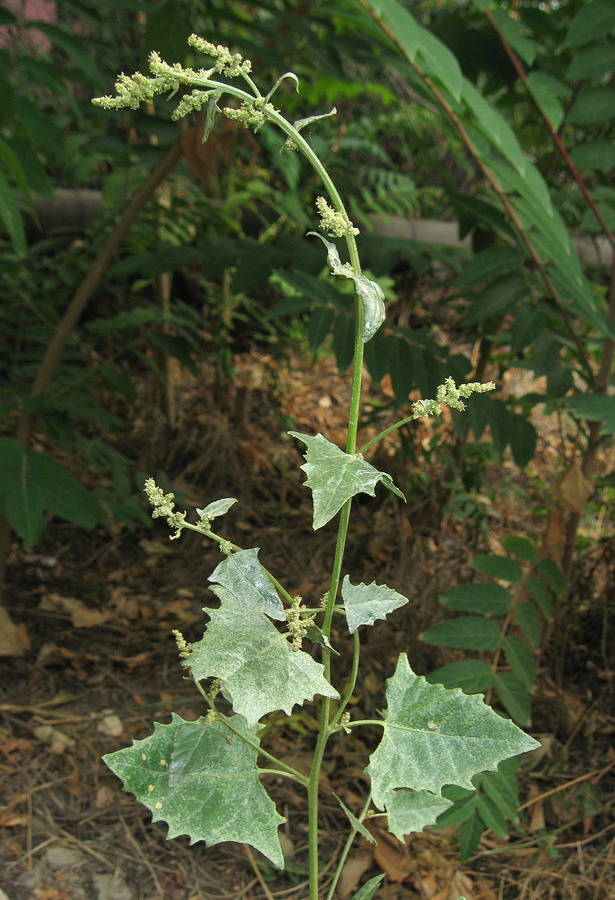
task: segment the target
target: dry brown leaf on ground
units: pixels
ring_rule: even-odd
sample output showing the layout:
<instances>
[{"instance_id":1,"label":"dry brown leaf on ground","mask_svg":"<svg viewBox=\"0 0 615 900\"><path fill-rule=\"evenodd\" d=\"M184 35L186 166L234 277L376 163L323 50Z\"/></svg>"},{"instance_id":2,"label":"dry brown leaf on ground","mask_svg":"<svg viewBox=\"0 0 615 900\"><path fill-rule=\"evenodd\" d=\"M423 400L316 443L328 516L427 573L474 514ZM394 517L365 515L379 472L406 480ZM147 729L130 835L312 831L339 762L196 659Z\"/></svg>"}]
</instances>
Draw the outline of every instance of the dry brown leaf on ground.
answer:
<instances>
[{"instance_id":1,"label":"dry brown leaf on ground","mask_svg":"<svg viewBox=\"0 0 615 900\"><path fill-rule=\"evenodd\" d=\"M372 853L366 852L360 852L351 857L345 864L341 874L337 890L340 900L346 900L354 894L358 888L361 878L373 865L374 858Z\"/></svg>"},{"instance_id":2,"label":"dry brown leaf on ground","mask_svg":"<svg viewBox=\"0 0 615 900\"><path fill-rule=\"evenodd\" d=\"M12 621L6 609L0 605L0 656L18 656L22 655L24 651L30 649L30 645L28 639L25 625L15 625Z\"/></svg>"},{"instance_id":3,"label":"dry brown leaf on ground","mask_svg":"<svg viewBox=\"0 0 615 900\"><path fill-rule=\"evenodd\" d=\"M375 861L386 874L390 881L400 883L406 881L416 868L415 862L410 856L405 845L400 844L397 840L388 833L379 828L373 826L368 828L377 842L372 850Z\"/></svg>"}]
</instances>

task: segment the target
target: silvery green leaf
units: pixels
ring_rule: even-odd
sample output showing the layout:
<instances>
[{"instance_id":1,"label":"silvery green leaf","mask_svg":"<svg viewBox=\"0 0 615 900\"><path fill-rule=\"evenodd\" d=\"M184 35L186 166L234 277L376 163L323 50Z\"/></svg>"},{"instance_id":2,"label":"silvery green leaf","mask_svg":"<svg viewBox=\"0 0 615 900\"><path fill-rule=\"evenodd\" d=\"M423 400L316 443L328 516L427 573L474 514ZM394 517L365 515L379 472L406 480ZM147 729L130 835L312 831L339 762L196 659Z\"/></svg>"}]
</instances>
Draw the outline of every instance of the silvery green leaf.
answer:
<instances>
[{"instance_id":1,"label":"silvery green leaf","mask_svg":"<svg viewBox=\"0 0 615 900\"><path fill-rule=\"evenodd\" d=\"M424 677L415 675L409 666L406 654L401 654L394 676L387 681L387 713L383 723L383 737L366 770L371 779L374 802L379 809L384 809L390 792L402 788L418 791L427 790L439 796L443 786L451 783L473 791L472 777L481 771L496 770L499 761L538 748L539 743L524 733L511 721L500 716L485 704L482 695L466 695L459 689L448 690L437 684L429 684Z\"/></svg>"},{"instance_id":2,"label":"silvery green leaf","mask_svg":"<svg viewBox=\"0 0 615 900\"><path fill-rule=\"evenodd\" d=\"M259 548L252 548L231 554L218 565L208 580L221 585L229 590L248 607L256 611L261 611L273 619L284 622L286 618L284 608L275 588L257 558Z\"/></svg>"},{"instance_id":3,"label":"silvery green leaf","mask_svg":"<svg viewBox=\"0 0 615 900\"><path fill-rule=\"evenodd\" d=\"M451 801L427 791L409 791L402 789L392 791L386 798L386 807L388 823L388 830L397 837L400 842L404 843L404 837L409 834L422 831L425 827L433 824L441 813L453 805Z\"/></svg>"},{"instance_id":4,"label":"silvery green leaf","mask_svg":"<svg viewBox=\"0 0 615 900\"><path fill-rule=\"evenodd\" d=\"M362 303L364 316L364 321L361 339L363 343L367 343L376 333L384 321L385 316L384 293L380 285L364 276L354 276L353 277L356 291Z\"/></svg>"},{"instance_id":5,"label":"silvery green leaf","mask_svg":"<svg viewBox=\"0 0 615 900\"><path fill-rule=\"evenodd\" d=\"M338 110L334 106L333 109L328 113L310 116L296 121L293 127L300 132L304 128L319 120L336 115Z\"/></svg>"},{"instance_id":6,"label":"silvery green leaf","mask_svg":"<svg viewBox=\"0 0 615 900\"><path fill-rule=\"evenodd\" d=\"M408 599L394 590L385 585L378 585L374 582L368 586L363 583L352 585L347 574L342 581L342 597L344 602L349 632L353 633L360 625L372 625L376 619L383 619L392 611L406 604Z\"/></svg>"},{"instance_id":7,"label":"silvery green leaf","mask_svg":"<svg viewBox=\"0 0 615 900\"><path fill-rule=\"evenodd\" d=\"M326 239L317 232L310 232L307 234L318 236L327 248L327 261L333 274L353 280L356 292L360 299L363 307L364 320L361 338L363 343L368 342L376 333L384 321L385 317L384 293L379 284L363 275L356 275L350 266L343 266L336 245Z\"/></svg>"},{"instance_id":8,"label":"silvery green leaf","mask_svg":"<svg viewBox=\"0 0 615 900\"><path fill-rule=\"evenodd\" d=\"M405 501L405 497L393 483L390 476L378 470L360 456L345 453L334 444L328 441L320 434L312 436L290 431L290 435L295 437L307 446L306 463L300 467L307 473L306 486L312 490L314 511L313 518L313 527L316 531L330 521L350 498L361 492L374 496L376 484L381 481L385 486Z\"/></svg>"},{"instance_id":9,"label":"silvery green leaf","mask_svg":"<svg viewBox=\"0 0 615 900\"><path fill-rule=\"evenodd\" d=\"M312 231L307 233L310 236L316 236L325 244L327 251L327 262L331 269L332 273L341 277L349 278L353 277L352 271L345 267L341 262L337 246L323 237L320 233Z\"/></svg>"},{"instance_id":10,"label":"silvery green leaf","mask_svg":"<svg viewBox=\"0 0 615 900\"><path fill-rule=\"evenodd\" d=\"M221 585L213 585L212 590L221 600L220 609L207 609L210 620L202 640L190 646L191 656L183 662L189 665L194 677L199 680L211 677L219 678L231 694L234 711L243 716L251 727L266 713L281 709L290 715L294 705L313 699L315 693L336 699L340 696L324 677L324 667L304 651L293 651L286 635L279 632L263 613L247 604Z\"/></svg>"},{"instance_id":11,"label":"silvery green leaf","mask_svg":"<svg viewBox=\"0 0 615 900\"><path fill-rule=\"evenodd\" d=\"M260 782L257 761L259 738L240 716L234 716L230 721L254 746L250 746L226 726L222 720L186 722L174 713L168 726L155 722L153 734L127 748L106 755L103 760L122 781L125 790L129 791L152 812L152 821L165 821L169 826L168 839L187 833L191 844L202 840L209 846L225 841L247 843L265 855L275 865L283 869L284 861L277 833L279 825L286 820L277 813L275 806Z\"/></svg>"},{"instance_id":12,"label":"silvery green leaf","mask_svg":"<svg viewBox=\"0 0 615 900\"><path fill-rule=\"evenodd\" d=\"M197 508L196 512L201 519L205 517L211 520L227 513L230 508L236 503L239 502L234 498L225 498L213 502L209 504L203 509Z\"/></svg>"}]
</instances>

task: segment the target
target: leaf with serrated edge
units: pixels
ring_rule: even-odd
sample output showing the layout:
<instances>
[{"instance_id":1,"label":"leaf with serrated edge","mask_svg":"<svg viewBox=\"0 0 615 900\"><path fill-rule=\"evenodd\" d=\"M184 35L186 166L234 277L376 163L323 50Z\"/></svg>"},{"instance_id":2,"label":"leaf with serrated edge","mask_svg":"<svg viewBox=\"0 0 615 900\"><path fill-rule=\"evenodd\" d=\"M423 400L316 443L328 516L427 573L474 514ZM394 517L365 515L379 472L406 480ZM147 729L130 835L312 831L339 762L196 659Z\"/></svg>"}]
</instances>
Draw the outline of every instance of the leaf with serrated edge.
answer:
<instances>
[{"instance_id":1,"label":"leaf with serrated edge","mask_svg":"<svg viewBox=\"0 0 615 900\"><path fill-rule=\"evenodd\" d=\"M253 548L233 553L218 565L208 580L226 588L248 606L264 613L274 620L285 621L284 609L276 590L257 558L258 553L260 548Z\"/></svg>"},{"instance_id":2,"label":"leaf with serrated edge","mask_svg":"<svg viewBox=\"0 0 615 900\"><path fill-rule=\"evenodd\" d=\"M221 679L224 688L231 694L234 712L244 716L251 727L266 713L281 709L290 715L294 705L312 699L317 694L337 699L340 695L323 677L324 667L303 651L293 651L286 635L280 633L264 614L249 607L221 585L213 585L212 590L222 601L218 610L206 610L210 616L210 622L202 640L189 646L192 655L184 661L198 680L213 677Z\"/></svg>"},{"instance_id":3,"label":"leaf with serrated edge","mask_svg":"<svg viewBox=\"0 0 615 900\"><path fill-rule=\"evenodd\" d=\"M168 839L187 833L191 844L202 840L209 846L224 841L232 841L250 844L280 868L285 865L276 829L286 820L276 812L275 806L260 783L256 749L247 744L220 720L187 722L174 714L169 725L155 723L153 734L103 758L111 770L123 781L124 789L133 793L152 813L153 821L165 821L169 826ZM236 716L230 721L255 745L260 744L255 729L251 729L241 717Z\"/></svg>"},{"instance_id":4,"label":"leaf with serrated edge","mask_svg":"<svg viewBox=\"0 0 615 900\"><path fill-rule=\"evenodd\" d=\"M345 605L348 628L351 635L361 625L372 625L376 619L383 619L392 611L404 605L408 602L407 598L385 585L378 585L374 582L368 586L363 583L352 585L347 574L343 579L342 590L342 597Z\"/></svg>"},{"instance_id":5,"label":"leaf with serrated edge","mask_svg":"<svg viewBox=\"0 0 615 900\"><path fill-rule=\"evenodd\" d=\"M388 822L388 830L397 837L402 844L406 835L421 831L427 826L434 824L440 814L453 805L451 801L441 796L435 795L427 791L409 791L401 789L393 791L386 797L386 806Z\"/></svg>"},{"instance_id":6,"label":"leaf with serrated edge","mask_svg":"<svg viewBox=\"0 0 615 900\"><path fill-rule=\"evenodd\" d=\"M378 470L359 456L345 453L332 443L319 434L312 436L290 431L289 434L304 443L307 447L306 463L300 467L309 476L304 484L312 490L314 510L313 521L313 529L318 530L333 518L350 498L362 492L375 497L375 487L379 481L405 501L405 497L393 483L389 475Z\"/></svg>"},{"instance_id":7,"label":"leaf with serrated edge","mask_svg":"<svg viewBox=\"0 0 615 900\"><path fill-rule=\"evenodd\" d=\"M412 672L405 654L401 654L394 676L387 681L387 714L383 724L384 732L381 742L371 757L366 771L371 779L374 802L381 810L385 806L387 793L398 788L426 790L439 796L443 785L455 784L472 790L471 778L480 771L495 770L501 760L536 748L540 745L510 721L499 716L477 695L466 695L459 689L448 690L437 684L432 685Z\"/></svg>"}]
</instances>

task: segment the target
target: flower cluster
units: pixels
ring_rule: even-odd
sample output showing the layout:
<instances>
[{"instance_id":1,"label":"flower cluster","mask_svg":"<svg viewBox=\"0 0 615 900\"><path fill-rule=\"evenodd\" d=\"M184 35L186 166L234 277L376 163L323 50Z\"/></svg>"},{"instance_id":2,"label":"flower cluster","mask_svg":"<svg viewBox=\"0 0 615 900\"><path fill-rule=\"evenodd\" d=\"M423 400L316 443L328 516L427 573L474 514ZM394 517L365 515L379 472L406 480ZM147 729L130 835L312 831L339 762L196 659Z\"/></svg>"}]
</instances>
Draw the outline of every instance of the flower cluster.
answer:
<instances>
[{"instance_id":1,"label":"flower cluster","mask_svg":"<svg viewBox=\"0 0 615 900\"><path fill-rule=\"evenodd\" d=\"M185 524L186 513L178 512L173 512L175 506L173 493L164 494L163 490L156 485L153 478L150 478L145 481L144 490L150 504L153 508L152 518L165 517L168 525L175 530L175 534L169 536L171 540L178 539Z\"/></svg>"},{"instance_id":2,"label":"flower cluster","mask_svg":"<svg viewBox=\"0 0 615 900\"><path fill-rule=\"evenodd\" d=\"M229 107L225 107L223 111L227 118L238 121L246 127L253 127L256 131L266 120L266 116L261 105L260 107L257 99L253 101L246 101L237 109ZM262 103L264 106L264 99Z\"/></svg>"},{"instance_id":3,"label":"flower cluster","mask_svg":"<svg viewBox=\"0 0 615 900\"><path fill-rule=\"evenodd\" d=\"M322 229L332 236L337 237L342 237L346 235L359 235L359 229L353 226L352 222L340 212L335 210L330 207L325 198L319 196L316 200L316 207L321 218L320 224Z\"/></svg>"},{"instance_id":4,"label":"flower cluster","mask_svg":"<svg viewBox=\"0 0 615 900\"><path fill-rule=\"evenodd\" d=\"M314 616L306 617L302 615L302 596L297 596L292 599L292 604L289 608L285 610L289 633L292 637L292 647L293 651L300 651L302 642L310 626L314 625Z\"/></svg>"},{"instance_id":5,"label":"flower cluster","mask_svg":"<svg viewBox=\"0 0 615 900\"><path fill-rule=\"evenodd\" d=\"M232 54L227 48L222 45L215 45L193 34L188 39L188 44L195 49L209 56L216 61L212 71L222 73L230 77L235 77L251 73L251 62L243 59L240 53Z\"/></svg>"},{"instance_id":6,"label":"flower cluster","mask_svg":"<svg viewBox=\"0 0 615 900\"><path fill-rule=\"evenodd\" d=\"M413 418L426 417L436 417L442 415L442 405L461 411L465 410L466 406L462 401L474 393L481 393L494 390L496 386L493 382L484 383L474 382L461 385L457 388L453 379L449 376L443 384L438 387L436 399L415 401L412 406Z\"/></svg>"}]
</instances>

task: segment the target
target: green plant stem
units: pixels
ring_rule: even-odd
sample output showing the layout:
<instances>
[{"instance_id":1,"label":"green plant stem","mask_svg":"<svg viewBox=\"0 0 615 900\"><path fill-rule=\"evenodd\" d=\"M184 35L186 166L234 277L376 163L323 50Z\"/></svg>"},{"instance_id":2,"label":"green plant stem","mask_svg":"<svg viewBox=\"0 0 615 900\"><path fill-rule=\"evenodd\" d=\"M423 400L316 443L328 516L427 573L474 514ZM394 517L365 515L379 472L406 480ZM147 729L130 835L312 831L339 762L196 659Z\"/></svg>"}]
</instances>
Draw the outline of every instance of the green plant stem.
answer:
<instances>
[{"instance_id":1,"label":"green plant stem","mask_svg":"<svg viewBox=\"0 0 615 900\"><path fill-rule=\"evenodd\" d=\"M333 895L341 874L347 857L355 837L358 832L352 825L351 830L339 860L326 900L332 900ZM372 795L370 790L362 811L358 818L359 823L364 820L371 804Z\"/></svg>"},{"instance_id":2,"label":"green plant stem","mask_svg":"<svg viewBox=\"0 0 615 900\"><path fill-rule=\"evenodd\" d=\"M409 416L388 427L371 440L361 447L357 452L362 455L373 446L381 440L393 432L409 422L413 421L418 417L414 414Z\"/></svg>"},{"instance_id":3,"label":"green plant stem","mask_svg":"<svg viewBox=\"0 0 615 900\"><path fill-rule=\"evenodd\" d=\"M334 717L329 724L329 735L335 731L340 720L353 694L357 678L359 665L360 647L360 641L358 629L353 634L354 643L353 650L353 657L350 681L345 695Z\"/></svg>"}]
</instances>

